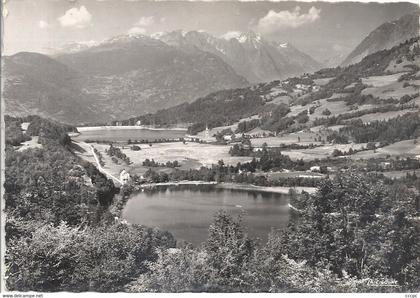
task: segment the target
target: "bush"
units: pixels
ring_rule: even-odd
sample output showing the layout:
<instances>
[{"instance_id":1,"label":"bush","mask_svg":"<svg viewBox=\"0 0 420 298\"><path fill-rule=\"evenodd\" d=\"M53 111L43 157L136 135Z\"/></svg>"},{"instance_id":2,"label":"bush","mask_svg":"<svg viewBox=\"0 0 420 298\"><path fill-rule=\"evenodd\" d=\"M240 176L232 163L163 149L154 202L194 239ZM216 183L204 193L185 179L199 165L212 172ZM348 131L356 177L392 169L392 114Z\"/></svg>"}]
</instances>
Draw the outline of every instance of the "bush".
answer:
<instances>
[{"instance_id":1,"label":"bush","mask_svg":"<svg viewBox=\"0 0 420 298\"><path fill-rule=\"evenodd\" d=\"M329 109L324 109L326 110L323 110L322 114L326 116L332 115L331 114L331 113Z\"/></svg>"}]
</instances>

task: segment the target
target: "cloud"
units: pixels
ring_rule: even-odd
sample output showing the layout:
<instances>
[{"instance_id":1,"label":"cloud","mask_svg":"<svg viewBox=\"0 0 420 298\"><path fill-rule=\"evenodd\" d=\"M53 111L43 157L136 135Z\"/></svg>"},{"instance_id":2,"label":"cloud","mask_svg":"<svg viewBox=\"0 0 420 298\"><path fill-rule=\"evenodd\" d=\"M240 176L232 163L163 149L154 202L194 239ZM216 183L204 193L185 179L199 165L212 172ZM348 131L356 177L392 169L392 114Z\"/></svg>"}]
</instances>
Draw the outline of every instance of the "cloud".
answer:
<instances>
[{"instance_id":1,"label":"cloud","mask_svg":"<svg viewBox=\"0 0 420 298\"><path fill-rule=\"evenodd\" d=\"M229 40L234 38L238 38L241 34L241 32L237 31L229 31L219 37L226 39L227 40Z\"/></svg>"},{"instance_id":2,"label":"cloud","mask_svg":"<svg viewBox=\"0 0 420 298\"><path fill-rule=\"evenodd\" d=\"M132 28L131 28L126 32L130 35L137 35L142 34L142 35L146 34L147 29L146 28L154 24L155 22L155 20L153 16L142 16L138 21L134 23Z\"/></svg>"},{"instance_id":3,"label":"cloud","mask_svg":"<svg viewBox=\"0 0 420 298\"><path fill-rule=\"evenodd\" d=\"M134 26L139 27L147 27L154 24L154 18L153 16L149 16L147 17L141 17L134 25Z\"/></svg>"},{"instance_id":4,"label":"cloud","mask_svg":"<svg viewBox=\"0 0 420 298\"><path fill-rule=\"evenodd\" d=\"M83 28L84 28L91 24L92 16L86 8L85 6L81 6L79 9L75 7L70 9L66 11L64 15L58 18L59 23L64 27Z\"/></svg>"},{"instance_id":5,"label":"cloud","mask_svg":"<svg viewBox=\"0 0 420 298\"><path fill-rule=\"evenodd\" d=\"M49 23L43 20L40 20L38 23L38 27L41 29L45 29L49 27L50 27Z\"/></svg>"},{"instance_id":6,"label":"cloud","mask_svg":"<svg viewBox=\"0 0 420 298\"><path fill-rule=\"evenodd\" d=\"M295 6L297 7L292 11L288 11L288 10L276 12L272 10L269 11L266 16L265 16L258 21L257 27L260 32L267 33L273 33L281 29L288 28L296 28L308 24L312 23L319 19L321 10L315 7L311 7L308 12L301 14L301 10L299 6Z\"/></svg>"},{"instance_id":7,"label":"cloud","mask_svg":"<svg viewBox=\"0 0 420 298\"><path fill-rule=\"evenodd\" d=\"M137 26L130 28L127 33L130 35L135 35L144 34L146 33L146 29L142 27L138 27Z\"/></svg>"}]
</instances>

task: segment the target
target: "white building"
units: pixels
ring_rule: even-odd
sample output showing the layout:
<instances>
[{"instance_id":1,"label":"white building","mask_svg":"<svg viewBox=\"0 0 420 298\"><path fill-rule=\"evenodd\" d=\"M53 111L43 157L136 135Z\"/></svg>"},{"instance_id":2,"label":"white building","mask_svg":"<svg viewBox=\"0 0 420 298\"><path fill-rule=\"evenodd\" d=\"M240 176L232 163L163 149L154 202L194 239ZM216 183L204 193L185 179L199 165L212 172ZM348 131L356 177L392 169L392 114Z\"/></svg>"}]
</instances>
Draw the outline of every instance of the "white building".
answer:
<instances>
[{"instance_id":1,"label":"white building","mask_svg":"<svg viewBox=\"0 0 420 298\"><path fill-rule=\"evenodd\" d=\"M127 183L131 180L131 177L129 173L124 169L120 172L120 180L123 185Z\"/></svg>"},{"instance_id":2,"label":"white building","mask_svg":"<svg viewBox=\"0 0 420 298\"><path fill-rule=\"evenodd\" d=\"M204 139L205 141L209 141L210 138L208 125L206 125L205 134Z\"/></svg>"}]
</instances>

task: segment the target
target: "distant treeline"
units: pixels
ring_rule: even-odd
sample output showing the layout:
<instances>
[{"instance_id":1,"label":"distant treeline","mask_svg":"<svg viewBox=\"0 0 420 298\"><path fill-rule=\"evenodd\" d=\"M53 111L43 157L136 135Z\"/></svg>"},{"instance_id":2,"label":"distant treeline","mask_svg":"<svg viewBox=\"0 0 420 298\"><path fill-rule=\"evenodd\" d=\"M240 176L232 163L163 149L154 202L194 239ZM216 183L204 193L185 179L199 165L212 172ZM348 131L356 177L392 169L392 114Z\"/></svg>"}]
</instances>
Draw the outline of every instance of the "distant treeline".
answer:
<instances>
[{"instance_id":1,"label":"distant treeline","mask_svg":"<svg viewBox=\"0 0 420 298\"><path fill-rule=\"evenodd\" d=\"M32 133L41 135L43 144L42 148L33 148L17 151L11 146L13 133L21 119L8 117L6 124L5 175L4 187L5 211L7 215L5 228L7 251L6 255L7 289L11 291L39 291L43 292L60 291L88 291L111 292L119 291L136 276L147 271L146 263L157 259L156 248L175 247L175 239L168 233L134 225L122 225L116 222L109 209L118 190L94 165L79 158L70 151L69 146L60 142L63 128L53 122L35 117Z\"/></svg>"},{"instance_id":2,"label":"distant treeline","mask_svg":"<svg viewBox=\"0 0 420 298\"><path fill-rule=\"evenodd\" d=\"M176 161L168 161L165 163L159 163L154 160L155 159L148 160L150 159L147 159L142 162L143 166L148 167L164 167L173 168L180 167L180 166L179 162L175 160Z\"/></svg>"},{"instance_id":3,"label":"distant treeline","mask_svg":"<svg viewBox=\"0 0 420 298\"><path fill-rule=\"evenodd\" d=\"M299 181L305 186L314 186L320 180L316 178L279 179L278 181L267 180L263 172L260 175L254 174L258 170L264 172L273 171L281 171L284 169L299 171L307 171L313 166L320 165L318 160L304 162L303 160L292 161L289 156L281 154L280 149L270 149L264 148L261 152L257 152L255 157L249 162L239 163L235 166L231 165L227 165L221 160L215 165L209 168L205 167L198 169L194 169L184 170L176 169L170 173L159 172L149 169L144 176L149 182L156 183L184 180L199 181L235 182L242 183L247 183L265 186L285 186L288 181L293 184L290 186L296 186ZM321 172L327 173L327 166L321 166Z\"/></svg>"},{"instance_id":4,"label":"distant treeline","mask_svg":"<svg viewBox=\"0 0 420 298\"><path fill-rule=\"evenodd\" d=\"M420 115L417 113L410 113L385 121L373 121L369 123L364 123L361 121L350 121L347 126L340 129L340 133L350 135L357 143L378 142L382 142L393 143L399 141L416 138L420 137Z\"/></svg>"},{"instance_id":5,"label":"distant treeline","mask_svg":"<svg viewBox=\"0 0 420 298\"><path fill-rule=\"evenodd\" d=\"M38 116L13 117L5 115L4 119L7 128L6 133L6 144L10 144L16 146L23 142L31 139L31 136L39 136L38 143L43 143L47 139L58 142L63 145L70 145L71 140L67 133L72 132L77 132L77 128L73 126L59 123L54 121L45 119ZM26 122L30 123L25 133L22 133L21 124Z\"/></svg>"},{"instance_id":6,"label":"distant treeline","mask_svg":"<svg viewBox=\"0 0 420 298\"><path fill-rule=\"evenodd\" d=\"M106 154L108 154L116 164L118 161L118 160L114 158L117 158L121 160L127 165L129 165L131 162L129 158L126 154L122 152L120 148L116 147L111 144L110 145L108 149L105 149Z\"/></svg>"}]
</instances>

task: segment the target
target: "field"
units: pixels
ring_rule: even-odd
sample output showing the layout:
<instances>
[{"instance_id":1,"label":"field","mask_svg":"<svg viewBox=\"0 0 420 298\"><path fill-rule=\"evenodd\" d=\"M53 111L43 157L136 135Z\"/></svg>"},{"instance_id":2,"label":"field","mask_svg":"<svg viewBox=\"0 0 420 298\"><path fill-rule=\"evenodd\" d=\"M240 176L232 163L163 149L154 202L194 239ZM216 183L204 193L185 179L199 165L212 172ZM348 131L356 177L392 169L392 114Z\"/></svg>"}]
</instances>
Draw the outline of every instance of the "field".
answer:
<instances>
[{"instance_id":1,"label":"field","mask_svg":"<svg viewBox=\"0 0 420 298\"><path fill-rule=\"evenodd\" d=\"M320 105L321 106L317 107L314 113L310 115L310 120L312 121L316 119L317 118L324 118L328 116L323 115L322 112L326 109L328 109L331 113L331 115L336 115L348 112L350 108L346 104L344 101L330 101L330 103L327 99L323 99L319 101Z\"/></svg>"},{"instance_id":2,"label":"field","mask_svg":"<svg viewBox=\"0 0 420 298\"><path fill-rule=\"evenodd\" d=\"M327 78L315 79L314 82L315 84L321 86L325 85L335 77L329 77L331 78Z\"/></svg>"},{"instance_id":3,"label":"field","mask_svg":"<svg viewBox=\"0 0 420 298\"><path fill-rule=\"evenodd\" d=\"M405 95L412 95L418 93L418 88L413 86L403 87L403 82L396 82L389 85L384 86L380 87L369 87L362 90L362 94L365 95L371 94L372 96L381 98L382 99L396 98L396 99L400 98Z\"/></svg>"},{"instance_id":4,"label":"field","mask_svg":"<svg viewBox=\"0 0 420 298\"><path fill-rule=\"evenodd\" d=\"M415 174L418 176L420 175L420 171L418 170L405 170L401 171L396 171L382 172L378 172L381 173L385 176L389 178L394 178L392 179L398 178L402 178L406 177L407 174L411 174L409 175Z\"/></svg>"},{"instance_id":5,"label":"field","mask_svg":"<svg viewBox=\"0 0 420 298\"><path fill-rule=\"evenodd\" d=\"M397 73L406 72L409 70L410 70L410 65L417 65L420 63L420 59L417 57L416 56L415 61L408 61L406 57L402 57L401 61L398 62L400 62L399 64L396 60L392 61L386 69L385 72Z\"/></svg>"},{"instance_id":6,"label":"field","mask_svg":"<svg viewBox=\"0 0 420 298\"><path fill-rule=\"evenodd\" d=\"M396 157L409 157L413 158L415 157L420 158L420 138L417 138L416 142L413 140L408 140L397 142L385 147L377 149L375 152L372 150L360 152L350 156L354 159L368 159L373 157L378 158L384 158L389 156Z\"/></svg>"},{"instance_id":7,"label":"field","mask_svg":"<svg viewBox=\"0 0 420 298\"><path fill-rule=\"evenodd\" d=\"M147 171L149 167L144 167L142 164L145 159L154 160L159 163L164 163L177 160L180 164L182 169L199 168L203 166L209 167L213 164L217 164L219 160L223 160L225 164L235 165L239 162L244 162L249 161L253 158L247 157L231 157L228 152L231 146L220 145L202 144L190 142L184 143L180 142L160 143L156 143L151 146L147 144L140 145L141 151L132 151L128 145L118 146L129 158L132 164L126 165L123 163L115 164L105 152L109 145L105 144L92 143L88 144L78 141L76 144L83 148L85 152L78 153L83 158L91 162L94 162L93 156L90 149L89 144L95 148L102 154L105 164L104 169L114 175L118 175L122 169L126 169L132 174L142 175ZM169 171L170 169L162 167L154 169L160 171Z\"/></svg>"},{"instance_id":8,"label":"field","mask_svg":"<svg viewBox=\"0 0 420 298\"><path fill-rule=\"evenodd\" d=\"M209 139L208 137L207 141L216 141L216 137L212 137L219 132L224 131L222 130L231 129L234 133L238 126L239 122L245 121L249 121L254 119L258 119L261 118L257 115L256 115L249 117L240 119L239 121L234 123L234 124L226 126L214 127L216 128L209 129ZM205 139L205 131L201 131L195 136L193 137L197 137L201 139Z\"/></svg>"},{"instance_id":9,"label":"field","mask_svg":"<svg viewBox=\"0 0 420 298\"><path fill-rule=\"evenodd\" d=\"M374 121L385 121L414 111L415 110L408 109L404 110L396 111L391 111L383 113L372 113L368 114L358 117L350 119L349 121L352 121L357 119L361 119L364 123L368 123Z\"/></svg>"},{"instance_id":10,"label":"field","mask_svg":"<svg viewBox=\"0 0 420 298\"><path fill-rule=\"evenodd\" d=\"M332 156L333 151L337 149L341 151L347 151L351 148L354 150L358 150L367 145L360 142L360 144L327 144L323 146L310 149L304 149L288 151L283 151L282 154L287 155L293 160L303 159L304 160L308 160L323 159Z\"/></svg>"},{"instance_id":11,"label":"field","mask_svg":"<svg viewBox=\"0 0 420 298\"><path fill-rule=\"evenodd\" d=\"M78 141L82 141L91 140L117 142L126 142L130 139L133 141L138 140L138 141L142 140L153 141L160 139L177 139L181 138L185 136L186 130L184 129L148 129L132 127L127 128L115 127L100 127L90 128L82 127L78 129L80 134L72 139Z\"/></svg>"},{"instance_id":12,"label":"field","mask_svg":"<svg viewBox=\"0 0 420 298\"><path fill-rule=\"evenodd\" d=\"M322 143L314 140L320 137L325 138L326 135L321 128L317 131L313 131L309 130L301 131L295 133L291 133L282 135L279 135L275 137L270 137L256 138L251 140L253 147L261 147L265 142L270 147L276 147L284 144L291 145L289 144L307 145L311 144L318 145Z\"/></svg>"},{"instance_id":13,"label":"field","mask_svg":"<svg viewBox=\"0 0 420 298\"><path fill-rule=\"evenodd\" d=\"M321 132L326 129L334 131L339 131L341 127L342 128L346 126L344 125L338 125L328 126L328 128L322 125L318 126L315 126L310 128L311 131L314 132Z\"/></svg>"},{"instance_id":14,"label":"field","mask_svg":"<svg viewBox=\"0 0 420 298\"><path fill-rule=\"evenodd\" d=\"M398 73L396 74L380 76L373 76L365 78L362 78L362 83L373 87L381 87L386 86L393 83L397 82L402 73Z\"/></svg>"},{"instance_id":15,"label":"field","mask_svg":"<svg viewBox=\"0 0 420 298\"><path fill-rule=\"evenodd\" d=\"M266 174L267 178L270 180L275 180L281 178L292 178L296 177L307 178L323 178L326 176L323 174L314 172L298 171L284 171L282 172L271 172Z\"/></svg>"},{"instance_id":16,"label":"field","mask_svg":"<svg viewBox=\"0 0 420 298\"><path fill-rule=\"evenodd\" d=\"M24 142L20 145L18 151L21 151L32 148L32 149L37 148L42 148L42 145L38 143L38 136L33 136L31 139L31 140Z\"/></svg>"}]
</instances>

